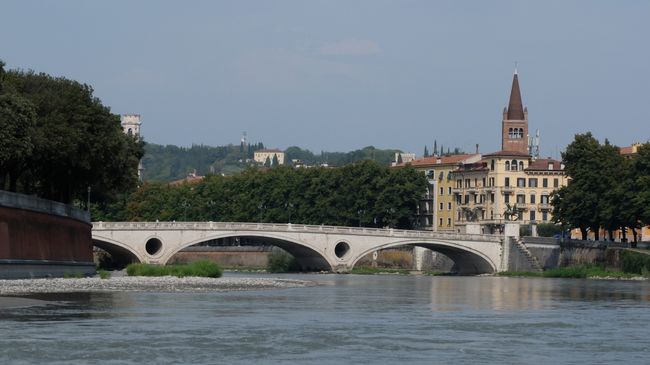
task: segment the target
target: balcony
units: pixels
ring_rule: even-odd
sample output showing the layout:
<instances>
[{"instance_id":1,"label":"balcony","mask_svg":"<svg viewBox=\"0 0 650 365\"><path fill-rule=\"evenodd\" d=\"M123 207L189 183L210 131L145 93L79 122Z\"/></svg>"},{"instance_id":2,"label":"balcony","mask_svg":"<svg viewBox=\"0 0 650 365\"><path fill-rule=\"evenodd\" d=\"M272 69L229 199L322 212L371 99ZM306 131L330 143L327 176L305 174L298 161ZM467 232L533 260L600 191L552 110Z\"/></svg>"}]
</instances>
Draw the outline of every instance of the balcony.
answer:
<instances>
[{"instance_id":1,"label":"balcony","mask_svg":"<svg viewBox=\"0 0 650 365\"><path fill-rule=\"evenodd\" d=\"M501 187L501 192L504 194L513 194L515 188L511 186L503 186L505 187Z\"/></svg>"},{"instance_id":2,"label":"balcony","mask_svg":"<svg viewBox=\"0 0 650 365\"><path fill-rule=\"evenodd\" d=\"M541 203L538 205L538 209L541 211L548 211L552 210L552 205L549 203Z\"/></svg>"}]
</instances>

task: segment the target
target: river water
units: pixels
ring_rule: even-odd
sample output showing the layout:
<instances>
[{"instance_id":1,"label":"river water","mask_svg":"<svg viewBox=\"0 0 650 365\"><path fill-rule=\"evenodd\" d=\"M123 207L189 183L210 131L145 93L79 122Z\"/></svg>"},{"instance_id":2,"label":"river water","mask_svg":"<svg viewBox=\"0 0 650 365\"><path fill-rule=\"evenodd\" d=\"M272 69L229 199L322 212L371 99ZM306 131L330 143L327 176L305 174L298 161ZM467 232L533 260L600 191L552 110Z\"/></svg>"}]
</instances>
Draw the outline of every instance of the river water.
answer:
<instances>
[{"instance_id":1,"label":"river water","mask_svg":"<svg viewBox=\"0 0 650 365\"><path fill-rule=\"evenodd\" d=\"M313 287L235 292L197 293L115 292L34 295L30 297L57 302L46 306L0 310L0 363L79 364L91 363L112 364L186 363L205 364L306 363L333 364L347 363L403 364L612 364L650 364L650 282L531 278L322 275L283 275L279 277L316 281L319 285Z\"/></svg>"}]
</instances>

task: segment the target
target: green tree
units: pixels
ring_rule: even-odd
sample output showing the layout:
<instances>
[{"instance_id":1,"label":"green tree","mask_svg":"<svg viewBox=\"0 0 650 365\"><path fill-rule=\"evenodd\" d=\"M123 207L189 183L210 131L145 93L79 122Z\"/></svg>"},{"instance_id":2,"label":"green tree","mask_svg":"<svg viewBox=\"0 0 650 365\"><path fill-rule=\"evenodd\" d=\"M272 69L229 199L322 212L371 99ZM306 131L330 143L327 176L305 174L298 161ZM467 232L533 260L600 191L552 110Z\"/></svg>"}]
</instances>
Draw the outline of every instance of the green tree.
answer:
<instances>
[{"instance_id":1,"label":"green tree","mask_svg":"<svg viewBox=\"0 0 650 365\"><path fill-rule=\"evenodd\" d=\"M602 164L599 160L602 156L600 143L589 133L576 135L574 140L562 154L563 161L565 165L565 171L571 179L568 185L556 191L552 201L553 209L553 220L566 226L579 228L583 239L587 238L589 228L593 231L597 240L600 226L599 210L601 197L604 192L604 187L601 183L601 177L598 168Z\"/></svg>"},{"instance_id":2,"label":"green tree","mask_svg":"<svg viewBox=\"0 0 650 365\"><path fill-rule=\"evenodd\" d=\"M5 189L16 192L17 188L17 182L27 169L26 164L33 152L34 147L33 134L34 136L35 114L34 107L30 102L14 93L0 94L0 190ZM0 64L0 71L2 68L2 64Z\"/></svg>"},{"instance_id":3,"label":"green tree","mask_svg":"<svg viewBox=\"0 0 650 365\"><path fill-rule=\"evenodd\" d=\"M271 167L271 161L269 157L267 155L267 157L264 163L264 167Z\"/></svg>"},{"instance_id":4,"label":"green tree","mask_svg":"<svg viewBox=\"0 0 650 365\"><path fill-rule=\"evenodd\" d=\"M143 153L143 141L122 133L119 117L113 114L95 97L90 86L63 78L56 78L43 73L25 72L12 70L4 73L3 90L10 90L33 105L35 115L33 132L31 136L33 149L25 161L25 171L17 181L17 190L28 193L35 193L42 197L69 203L76 199L84 201L89 186L92 190L94 200L104 200L114 198L116 194L134 189L137 185L137 164Z\"/></svg>"},{"instance_id":5,"label":"green tree","mask_svg":"<svg viewBox=\"0 0 650 365\"><path fill-rule=\"evenodd\" d=\"M279 166L279 162L278 158L276 154L275 155L274 153L273 158L271 162L271 166L272 166L276 167Z\"/></svg>"}]
</instances>

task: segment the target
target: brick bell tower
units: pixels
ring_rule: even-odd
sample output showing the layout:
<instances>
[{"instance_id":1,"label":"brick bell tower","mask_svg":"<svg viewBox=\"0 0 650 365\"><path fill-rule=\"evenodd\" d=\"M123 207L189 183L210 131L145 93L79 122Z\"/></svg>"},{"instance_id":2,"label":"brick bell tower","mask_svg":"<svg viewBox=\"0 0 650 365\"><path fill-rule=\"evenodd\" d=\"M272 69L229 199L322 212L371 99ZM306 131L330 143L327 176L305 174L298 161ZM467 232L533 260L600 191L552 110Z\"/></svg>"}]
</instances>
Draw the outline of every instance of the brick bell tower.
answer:
<instances>
[{"instance_id":1,"label":"brick bell tower","mask_svg":"<svg viewBox=\"0 0 650 365\"><path fill-rule=\"evenodd\" d=\"M504 108L502 124L502 151L519 152L529 154L528 142L529 144L528 133L528 113L527 108L523 107L518 79L518 74L515 68L508 107Z\"/></svg>"}]
</instances>

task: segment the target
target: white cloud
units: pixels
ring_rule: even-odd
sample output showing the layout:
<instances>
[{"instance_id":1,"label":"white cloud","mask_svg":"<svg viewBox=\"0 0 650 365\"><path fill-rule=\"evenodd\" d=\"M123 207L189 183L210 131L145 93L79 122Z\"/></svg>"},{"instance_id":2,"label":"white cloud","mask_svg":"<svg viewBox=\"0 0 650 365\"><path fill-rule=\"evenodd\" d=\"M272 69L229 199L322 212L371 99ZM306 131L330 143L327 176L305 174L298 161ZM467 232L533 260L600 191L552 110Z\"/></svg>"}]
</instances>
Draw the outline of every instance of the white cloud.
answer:
<instances>
[{"instance_id":1,"label":"white cloud","mask_svg":"<svg viewBox=\"0 0 650 365\"><path fill-rule=\"evenodd\" d=\"M381 50L377 43L371 40L357 39L347 39L324 45L319 50L320 55L333 55L356 56L361 56L379 53Z\"/></svg>"}]
</instances>

